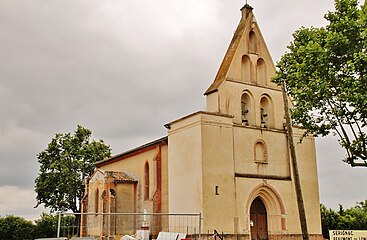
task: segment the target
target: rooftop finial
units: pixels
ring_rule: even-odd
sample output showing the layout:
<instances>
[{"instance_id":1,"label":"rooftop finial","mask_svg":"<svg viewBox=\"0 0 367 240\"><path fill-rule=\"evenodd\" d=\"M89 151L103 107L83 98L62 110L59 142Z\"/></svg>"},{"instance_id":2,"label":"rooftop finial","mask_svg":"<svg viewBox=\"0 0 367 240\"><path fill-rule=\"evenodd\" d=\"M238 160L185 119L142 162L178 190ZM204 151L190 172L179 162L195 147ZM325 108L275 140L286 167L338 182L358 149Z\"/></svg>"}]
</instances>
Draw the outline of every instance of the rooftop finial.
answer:
<instances>
[{"instance_id":1,"label":"rooftop finial","mask_svg":"<svg viewBox=\"0 0 367 240\"><path fill-rule=\"evenodd\" d=\"M252 10L253 8L248 4L248 0L245 0L245 6L244 4L243 8L247 8ZM242 10L242 9L241 8L241 10Z\"/></svg>"},{"instance_id":2,"label":"rooftop finial","mask_svg":"<svg viewBox=\"0 0 367 240\"><path fill-rule=\"evenodd\" d=\"M248 0L244 0L246 1L246 3L241 9L242 13L242 17L246 19L248 15L253 9L248 3Z\"/></svg>"}]
</instances>

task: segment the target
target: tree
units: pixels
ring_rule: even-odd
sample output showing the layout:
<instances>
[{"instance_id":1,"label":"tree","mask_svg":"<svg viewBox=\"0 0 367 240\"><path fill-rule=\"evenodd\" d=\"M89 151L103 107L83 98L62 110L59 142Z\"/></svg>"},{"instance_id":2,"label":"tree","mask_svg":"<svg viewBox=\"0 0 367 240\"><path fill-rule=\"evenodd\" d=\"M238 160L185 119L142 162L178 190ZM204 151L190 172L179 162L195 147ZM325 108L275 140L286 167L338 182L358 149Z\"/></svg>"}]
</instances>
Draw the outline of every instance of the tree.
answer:
<instances>
[{"instance_id":1,"label":"tree","mask_svg":"<svg viewBox=\"0 0 367 240\"><path fill-rule=\"evenodd\" d=\"M53 238L57 237L58 219L58 215L54 215L43 213L42 213L40 219L35 220L36 227L35 228L35 234L37 238Z\"/></svg>"},{"instance_id":2,"label":"tree","mask_svg":"<svg viewBox=\"0 0 367 240\"><path fill-rule=\"evenodd\" d=\"M35 228L34 235L38 238L57 238L58 228L59 215L55 215L43 213L40 219L35 220ZM77 222L79 219L72 215L61 215L60 224L60 232L62 236L67 237L71 237L77 235L78 235L80 229L76 226L79 226L79 222Z\"/></svg>"},{"instance_id":3,"label":"tree","mask_svg":"<svg viewBox=\"0 0 367 240\"><path fill-rule=\"evenodd\" d=\"M339 211L334 211L333 209L329 209L322 204L320 208L321 212L322 232L325 239L329 239L329 230L347 229L350 230L367 230L367 200L362 202L358 202L355 206L345 210L342 205L339 205Z\"/></svg>"},{"instance_id":4,"label":"tree","mask_svg":"<svg viewBox=\"0 0 367 240\"><path fill-rule=\"evenodd\" d=\"M321 217L322 229L322 233L325 239L329 239L329 230L334 230L339 228L336 227L339 220L339 215L333 210L332 209L328 209L325 205L321 204L320 207Z\"/></svg>"},{"instance_id":5,"label":"tree","mask_svg":"<svg viewBox=\"0 0 367 240\"><path fill-rule=\"evenodd\" d=\"M359 229L363 230L367 229L367 200L361 202L359 202L353 207L347 210L346 209L346 214L351 215L352 217L350 221L349 228L350 229L358 230Z\"/></svg>"},{"instance_id":6,"label":"tree","mask_svg":"<svg viewBox=\"0 0 367 240\"><path fill-rule=\"evenodd\" d=\"M90 176L93 172L95 162L102 160L110 156L111 150L109 146L104 144L103 140L95 141L90 139L91 135L91 131L78 125L73 136L71 133L61 134L56 134L48 145L46 149L39 153L37 156L40 167L39 174L35 181L35 191L37 194L37 205L42 204L54 211L65 211L70 210L76 213L80 213L80 202L84 193L84 183L85 177Z\"/></svg>"},{"instance_id":7,"label":"tree","mask_svg":"<svg viewBox=\"0 0 367 240\"><path fill-rule=\"evenodd\" d=\"M307 28L302 27L293 34L294 39L287 48L291 51L284 54L277 64L278 69L273 81L278 84L285 83L288 96L292 99L294 104L291 109L291 114L294 124L302 126L305 130L305 136L312 133L316 136L325 136L331 133L338 136L339 143L346 151L344 161L352 166L362 166L367 167L367 58L367 1L360 8L357 0L335 0L335 11L326 14L325 18L330 23L325 27L317 28L313 27Z\"/></svg>"},{"instance_id":8,"label":"tree","mask_svg":"<svg viewBox=\"0 0 367 240\"><path fill-rule=\"evenodd\" d=\"M0 240L19 240L30 239L34 239L34 231L35 227L31 221L28 221L21 217L13 216L14 215L9 215L5 217L0 217Z\"/></svg>"}]
</instances>

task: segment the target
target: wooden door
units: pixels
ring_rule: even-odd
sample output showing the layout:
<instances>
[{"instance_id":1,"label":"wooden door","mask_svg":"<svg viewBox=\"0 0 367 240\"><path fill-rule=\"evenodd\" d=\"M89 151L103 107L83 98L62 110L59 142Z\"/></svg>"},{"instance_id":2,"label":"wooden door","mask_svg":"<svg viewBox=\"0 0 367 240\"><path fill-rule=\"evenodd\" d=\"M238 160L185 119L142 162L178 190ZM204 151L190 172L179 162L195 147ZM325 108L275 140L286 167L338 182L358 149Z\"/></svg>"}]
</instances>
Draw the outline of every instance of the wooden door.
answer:
<instances>
[{"instance_id":1,"label":"wooden door","mask_svg":"<svg viewBox=\"0 0 367 240\"><path fill-rule=\"evenodd\" d=\"M250 211L250 215L251 239L254 240L266 240L268 239L267 218L267 214L266 209L262 201L258 196L252 203L251 206Z\"/></svg>"}]
</instances>

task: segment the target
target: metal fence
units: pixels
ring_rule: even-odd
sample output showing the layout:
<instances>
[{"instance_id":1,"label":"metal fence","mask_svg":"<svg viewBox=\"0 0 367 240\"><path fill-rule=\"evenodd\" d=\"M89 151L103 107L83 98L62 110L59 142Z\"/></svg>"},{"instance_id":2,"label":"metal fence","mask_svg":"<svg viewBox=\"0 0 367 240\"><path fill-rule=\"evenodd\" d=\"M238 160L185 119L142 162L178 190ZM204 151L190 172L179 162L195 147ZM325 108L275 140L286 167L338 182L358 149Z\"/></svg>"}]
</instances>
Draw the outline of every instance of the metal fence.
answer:
<instances>
[{"instance_id":1,"label":"metal fence","mask_svg":"<svg viewBox=\"0 0 367 240\"><path fill-rule=\"evenodd\" d=\"M57 237L64 237L69 239L77 237L81 238L90 237L97 239L120 239L125 236L125 239L133 239L148 240L152 239L165 240L176 240L179 234L179 238L186 238L199 239L201 236L201 214L179 214L157 213L82 213L78 214L70 213L59 213L58 220L58 228Z\"/></svg>"}]
</instances>

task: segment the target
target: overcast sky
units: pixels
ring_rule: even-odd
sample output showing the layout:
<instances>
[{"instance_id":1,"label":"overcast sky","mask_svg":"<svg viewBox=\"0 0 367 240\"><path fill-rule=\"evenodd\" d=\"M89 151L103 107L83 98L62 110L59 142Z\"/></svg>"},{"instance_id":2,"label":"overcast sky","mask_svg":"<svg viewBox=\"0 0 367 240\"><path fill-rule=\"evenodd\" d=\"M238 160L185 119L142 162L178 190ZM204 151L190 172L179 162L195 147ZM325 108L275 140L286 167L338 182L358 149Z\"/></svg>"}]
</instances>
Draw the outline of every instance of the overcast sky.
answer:
<instances>
[{"instance_id":1,"label":"overcast sky","mask_svg":"<svg viewBox=\"0 0 367 240\"><path fill-rule=\"evenodd\" d=\"M165 123L199 110L205 110L205 99L203 94L214 78L240 18L240 9L244 4L244 0L154 0L112 0L108 1L92 0L21 0L0 0L0 202L0 215L14 214L30 219L37 218L44 209L32 209L35 204L34 182L39 168L36 155L45 148L55 133L73 132L78 124L93 130L93 138L102 139L112 147L113 155L166 135ZM292 38L291 34L301 26L325 26L324 13L333 9L333 0L249 0L274 60L279 60ZM337 208L339 203L349 207L367 198L367 168L353 169L340 161L344 153L333 138L317 139L317 151L321 202L329 207Z\"/></svg>"}]
</instances>

